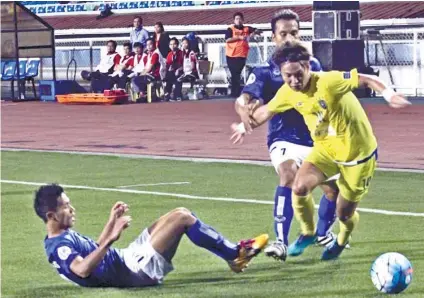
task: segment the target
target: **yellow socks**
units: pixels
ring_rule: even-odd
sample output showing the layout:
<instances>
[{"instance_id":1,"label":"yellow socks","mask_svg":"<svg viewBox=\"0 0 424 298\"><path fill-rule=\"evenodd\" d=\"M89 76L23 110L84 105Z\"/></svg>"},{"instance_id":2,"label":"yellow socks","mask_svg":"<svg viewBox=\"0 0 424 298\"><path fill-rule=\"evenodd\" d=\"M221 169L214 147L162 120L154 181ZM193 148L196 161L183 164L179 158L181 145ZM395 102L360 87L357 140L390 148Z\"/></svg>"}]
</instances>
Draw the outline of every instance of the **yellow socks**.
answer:
<instances>
[{"instance_id":1,"label":"yellow socks","mask_svg":"<svg viewBox=\"0 0 424 298\"><path fill-rule=\"evenodd\" d=\"M311 193L306 196L298 196L293 193L292 196L292 204L295 216L298 221L299 221L302 234L308 236L315 235L314 206L314 201Z\"/></svg>"},{"instance_id":2,"label":"yellow socks","mask_svg":"<svg viewBox=\"0 0 424 298\"><path fill-rule=\"evenodd\" d=\"M337 238L337 241L340 246L342 246L346 245L352 232L357 225L359 221L359 215L355 210L355 212L352 217L345 221L339 221L340 223L340 231Z\"/></svg>"}]
</instances>

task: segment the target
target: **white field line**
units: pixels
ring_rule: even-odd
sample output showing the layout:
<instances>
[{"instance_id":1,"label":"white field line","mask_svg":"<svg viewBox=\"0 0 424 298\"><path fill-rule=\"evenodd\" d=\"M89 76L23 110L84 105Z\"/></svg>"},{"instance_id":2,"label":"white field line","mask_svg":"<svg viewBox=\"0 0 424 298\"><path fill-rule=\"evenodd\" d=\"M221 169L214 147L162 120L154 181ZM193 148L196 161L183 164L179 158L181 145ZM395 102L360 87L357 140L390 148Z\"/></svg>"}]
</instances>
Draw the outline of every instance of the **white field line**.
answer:
<instances>
[{"instance_id":1,"label":"white field line","mask_svg":"<svg viewBox=\"0 0 424 298\"><path fill-rule=\"evenodd\" d=\"M142 184L129 185L119 186L116 188L128 188L132 187L149 186L153 186L170 185L184 185L191 184L191 182L164 182L160 183L156 183Z\"/></svg>"},{"instance_id":2,"label":"white field line","mask_svg":"<svg viewBox=\"0 0 424 298\"><path fill-rule=\"evenodd\" d=\"M124 158L141 159L166 160L181 161L185 161L203 163L224 163L243 164L265 166L272 166L270 161L231 159L209 158L186 157L170 156L154 155L132 154L110 153L83 151L52 150L42 149L7 148L5 147L0 151L23 152L57 153L75 155L103 156ZM396 168L377 168L377 171L392 172L418 173L423 174L424 170L422 169Z\"/></svg>"},{"instance_id":3,"label":"white field line","mask_svg":"<svg viewBox=\"0 0 424 298\"><path fill-rule=\"evenodd\" d=\"M192 195L175 193L148 191L128 189L110 188L95 187L79 185L71 185L61 184L61 186L65 188L76 189L81 189L99 191L114 192L134 194L139 194L160 196L173 197L195 200L223 201L227 202L242 203L260 204L267 205L271 205L275 204L271 201L267 201L248 199L243 199L223 197L211 197ZM424 213L403 212L383 210L377 209L361 208L356 209L360 212L398 216L424 217ZM4 180L0 180L1 183L12 184L24 185L39 186L45 185L47 183L33 182L24 181L8 180ZM318 205L315 205L315 209L319 207Z\"/></svg>"}]
</instances>

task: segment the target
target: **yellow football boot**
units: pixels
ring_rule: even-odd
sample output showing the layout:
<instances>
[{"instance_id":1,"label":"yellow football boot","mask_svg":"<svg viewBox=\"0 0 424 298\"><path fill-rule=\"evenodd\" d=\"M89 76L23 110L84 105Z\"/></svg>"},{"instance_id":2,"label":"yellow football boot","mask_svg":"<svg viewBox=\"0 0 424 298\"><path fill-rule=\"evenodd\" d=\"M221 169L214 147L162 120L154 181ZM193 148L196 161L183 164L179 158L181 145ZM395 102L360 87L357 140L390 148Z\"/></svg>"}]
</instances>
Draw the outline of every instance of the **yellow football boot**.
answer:
<instances>
[{"instance_id":1,"label":"yellow football boot","mask_svg":"<svg viewBox=\"0 0 424 298\"><path fill-rule=\"evenodd\" d=\"M229 266L230 266L231 270L237 273L243 272L248 265L252 258L258 255L267 244L269 239L269 234L263 234L255 238L247 240L243 240L238 243L239 250L239 254L237 258L233 260L228 262Z\"/></svg>"}]
</instances>

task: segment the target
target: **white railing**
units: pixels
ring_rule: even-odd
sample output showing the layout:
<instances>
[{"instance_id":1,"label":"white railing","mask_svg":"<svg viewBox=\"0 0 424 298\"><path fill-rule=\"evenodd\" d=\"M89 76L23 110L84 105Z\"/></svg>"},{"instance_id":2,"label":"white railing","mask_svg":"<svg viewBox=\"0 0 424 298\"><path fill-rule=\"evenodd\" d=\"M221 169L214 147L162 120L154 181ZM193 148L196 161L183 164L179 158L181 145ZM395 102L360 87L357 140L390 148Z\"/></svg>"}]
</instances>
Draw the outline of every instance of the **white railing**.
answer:
<instances>
[{"instance_id":1,"label":"white railing","mask_svg":"<svg viewBox=\"0 0 424 298\"><path fill-rule=\"evenodd\" d=\"M424 95L424 27L415 29L389 30L380 30L381 40L370 40L368 50L370 65L380 70L380 77L387 82L391 82L389 71L390 69L393 79L392 86L409 95ZM105 42L112 38L73 38L56 40L56 55L57 79L66 79L67 66L70 60L71 51L75 48L75 59L77 63L77 80L81 79L80 74L81 70L89 70L96 67L105 51ZM227 87L227 73L225 57L225 42L224 35L200 35L203 43L200 47L201 51L207 53L209 60L214 62L213 72L209 77L209 87ZM250 41L251 49L247 61L247 68L265 64L266 60L272 55L275 47L271 40L271 32L265 32L258 42ZM302 30L302 40L312 51L312 32L308 30ZM43 66L43 78L51 78L51 63L46 59ZM122 48L122 44L129 39L125 37L114 38L118 43L118 53ZM183 36L174 36L180 39ZM90 62L90 51L92 60Z\"/></svg>"}]
</instances>

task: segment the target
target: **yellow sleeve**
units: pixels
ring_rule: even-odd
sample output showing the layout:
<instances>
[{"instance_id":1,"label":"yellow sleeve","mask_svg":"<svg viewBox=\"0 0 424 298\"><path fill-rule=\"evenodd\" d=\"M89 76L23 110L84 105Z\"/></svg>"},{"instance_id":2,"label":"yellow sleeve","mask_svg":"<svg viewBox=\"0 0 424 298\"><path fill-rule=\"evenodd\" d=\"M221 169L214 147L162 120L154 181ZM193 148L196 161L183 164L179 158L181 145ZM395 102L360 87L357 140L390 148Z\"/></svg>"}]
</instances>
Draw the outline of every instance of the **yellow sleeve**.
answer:
<instances>
[{"instance_id":1,"label":"yellow sleeve","mask_svg":"<svg viewBox=\"0 0 424 298\"><path fill-rule=\"evenodd\" d=\"M329 72L324 75L324 80L327 85L328 91L333 94L338 95L342 95L359 87L359 77L357 69L354 69L349 72L333 71Z\"/></svg>"},{"instance_id":2,"label":"yellow sleeve","mask_svg":"<svg viewBox=\"0 0 424 298\"><path fill-rule=\"evenodd\" d=\"M288 110L292 108L292 106L290 103L288 99L290 98L288 95L289 91L284 84L278 91L274 97L269 103L268 101L267 107L270 112L276 113L280 113Z\"/></svg>"}]
</instances>

